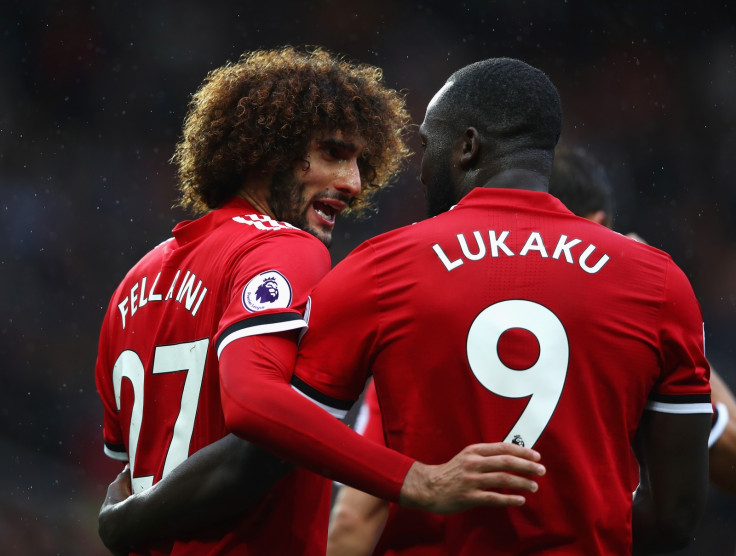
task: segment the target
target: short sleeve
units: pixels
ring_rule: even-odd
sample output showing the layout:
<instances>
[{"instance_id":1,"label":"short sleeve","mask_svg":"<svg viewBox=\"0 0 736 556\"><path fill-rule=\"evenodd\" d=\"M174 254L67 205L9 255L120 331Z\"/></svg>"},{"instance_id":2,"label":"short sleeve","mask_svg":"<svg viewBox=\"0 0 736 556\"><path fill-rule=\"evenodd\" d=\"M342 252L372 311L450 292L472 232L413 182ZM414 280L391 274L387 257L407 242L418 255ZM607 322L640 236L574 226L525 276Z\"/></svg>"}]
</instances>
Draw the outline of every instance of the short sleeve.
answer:
<instances>
[{"instance_id":1,"label":"short sleeve","mask_svg":"<svg viewBox=\"0 0 736 556\"><path fill-rule=\"evenodd\" d=\"M709 379L710 369L704 353L704 334L701 310L686 276L675 264L669 261L665 294L662 306L659 338L662 373L650 396L646 408L650 410L679 414L712 412Z\"/></svg>"},{"instance_id":2,"label":"short sleeve","mask_svg":"<svg viewBox=\"0 0 736 556\"><path fill-rule=\"evenodd\" d=\"M331 263L328 251L323 244L313 237L299 231L287 231L259 241L241 254L231 268L226 306L218 327L216 342L218 358L229 342L246 336L302 329L306 326L304 315L309 292L330 269Z\"/></svg>"}]
</instances>

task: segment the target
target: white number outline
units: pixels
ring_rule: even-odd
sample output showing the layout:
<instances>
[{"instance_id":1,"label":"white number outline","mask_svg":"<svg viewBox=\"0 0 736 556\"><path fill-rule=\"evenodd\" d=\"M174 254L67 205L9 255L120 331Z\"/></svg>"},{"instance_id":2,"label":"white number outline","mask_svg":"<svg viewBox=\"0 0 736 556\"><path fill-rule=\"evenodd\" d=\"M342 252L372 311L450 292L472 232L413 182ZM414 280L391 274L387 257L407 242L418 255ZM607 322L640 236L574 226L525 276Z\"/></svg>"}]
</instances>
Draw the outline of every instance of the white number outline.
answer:
<instances>
[{"instance_id":1,"label":"white number outline","mask_svg":"<svg viewBox=\"0 0 736 556\"><path fill-rule=\"evenodd\" d=\"M528 300L514 299L496 303L481 311L472 323L468 333L466 345L468 361L472 372L484 388L501 397L514 398L531 397L526 407L505 437L504 442L520 443L528 447L534 446L552 418L562 394L568 370L569 356L569 343L564 326L557 316L545 306ZM498 342L502 334L513 328L522 328L533 334L539 343L539 358L532 366L524 370L510 369L500 359L498 353Z\"/></svg>"},{"instance_id":2,"label":"white number outline","mask_svg":"<svg viewBox=\"0 0 736 556\"><path fill-rule=\"evenodd\" d=\"M179 410L164 464L162 479L188 457L205 369L209 338L172 345L159 346L155 348L152 373L157 374L176 372L186 372L186 376ZM133 404L129 429L129 458L132 488L134 495L152 487L154 476L135 476L135 462L143 414L145 371L141 358L133 350L124 350L114 364L112 376L117 409L121 410L121 402L120 398L123 378L128 378L133 388Z\"/></svg>"}]
</instances>

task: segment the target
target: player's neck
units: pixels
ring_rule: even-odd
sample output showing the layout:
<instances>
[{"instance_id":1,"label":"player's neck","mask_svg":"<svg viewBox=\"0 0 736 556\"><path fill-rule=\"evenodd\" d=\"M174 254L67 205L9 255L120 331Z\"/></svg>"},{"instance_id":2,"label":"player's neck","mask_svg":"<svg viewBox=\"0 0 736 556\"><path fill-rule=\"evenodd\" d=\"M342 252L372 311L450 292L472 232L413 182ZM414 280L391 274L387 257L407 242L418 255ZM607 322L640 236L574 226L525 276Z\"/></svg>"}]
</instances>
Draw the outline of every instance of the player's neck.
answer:
<instances>
[{"instance_id":1,"label":"player's neck","mask_svg":"<svg viewBox=\"0 0 736 556\"><path fill-rule=\"evenodd\" d=\"M268 203L269 191L271 181L270 176L263 175L256 179L249 178L244 186L237 192L237 196L245 200L255 208L260 213L275 219L275 216Z\"/></svg>"},{"instance_id":2,"label":"player's neck","mask_svg":"<svg viewBox=\"0 0 736 556\"><path fill-rule=\"evenodd\" d=\"M500 172L494 175L484 182L483 187L494 188L520 189L545 192L548 192L548 178L536 171L524 169L508 169Z\"/></svg>"}]
</instances>

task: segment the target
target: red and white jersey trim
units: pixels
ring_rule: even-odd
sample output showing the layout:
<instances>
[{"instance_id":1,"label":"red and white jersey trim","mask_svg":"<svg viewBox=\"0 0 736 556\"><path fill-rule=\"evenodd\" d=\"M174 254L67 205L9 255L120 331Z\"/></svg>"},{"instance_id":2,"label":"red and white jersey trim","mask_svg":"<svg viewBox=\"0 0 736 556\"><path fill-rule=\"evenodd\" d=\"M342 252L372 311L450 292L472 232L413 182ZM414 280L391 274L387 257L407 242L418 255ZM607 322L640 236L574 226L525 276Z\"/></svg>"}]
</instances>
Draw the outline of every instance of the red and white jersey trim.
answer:
<instances>
[{"instance_id":1,"label":"red and white jersey trim","mask_svg":"<svg viewBox=\"0 0 736 556\"><path fill-rule=\"evenodd\" d=\"M271 313L243 320L232 325L223 332L217 342L217 357L219 359L224 348L229 344L235 340L254 335L274 333L305 328L307 325L303 318L296 313Z\"/></svg>"}]
</instances>

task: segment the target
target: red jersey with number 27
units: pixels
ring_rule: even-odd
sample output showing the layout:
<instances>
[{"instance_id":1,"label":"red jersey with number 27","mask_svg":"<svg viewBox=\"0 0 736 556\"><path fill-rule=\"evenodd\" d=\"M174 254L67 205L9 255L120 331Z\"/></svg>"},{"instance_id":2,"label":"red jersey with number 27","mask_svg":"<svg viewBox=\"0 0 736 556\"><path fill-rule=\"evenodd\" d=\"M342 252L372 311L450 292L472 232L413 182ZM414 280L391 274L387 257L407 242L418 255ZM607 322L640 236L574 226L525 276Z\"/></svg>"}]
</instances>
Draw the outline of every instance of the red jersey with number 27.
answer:
<instances>
[{"instance_id":1,"label":"red jersey with number 27","mask_svg":"<svg viewBox=\"0 0 736 556\"><path fill-rule=\"evenodd\" d=\"M221 404L218 355L226 345L246 336L304 328L303 316L308 292L331 267L328 251L317 239L291 226L260 214L243 200L237 199L197 220L177 225L171 238L154 249L132 268L115 292L103 322L96 368L96 381L104 407L105 452L113 458L131 462L133 490L140 493L165 476L192 453L227 435ZM152 545L150 554L324 554L331 485L324 478L299 468L280 481L255 509L245 513L237 523L193 532L189 538ZM242 381L248 382L249 361L242 361Z\"/></svg>"},{"instance_id":2,"label":"red jersey with number 27","mask_svg":"<svg viewBox=\"0 0 736 556\"><path fill-rule=\"evenodd\" d=\"M702 316L688 280L667 254L573 215L555 197L539 192L477 188L451 210L436 217L368 240L332 270L312 293L309 329L302 339L293 386L318 393L321 402L357 399L367 378L372 372L382 413L387 445L429 465L445 462L470 443L512 441L539 450L548 473L537 480L541 488L523 507L475 509L445 517L445 547L448 554L630 554L632 490L638 481L632 463L630 444L643 410L710 414L709 368L703 354Z\"/></svg>"}]
</instances>

